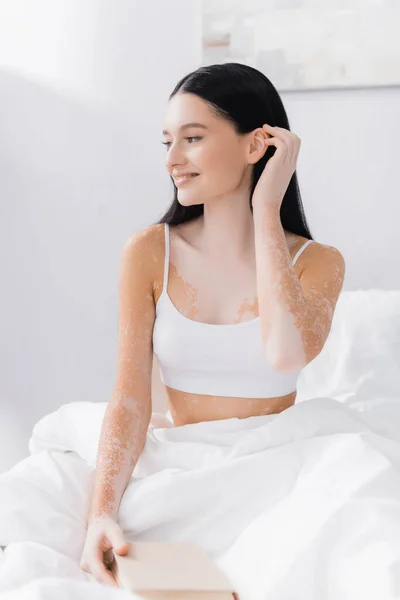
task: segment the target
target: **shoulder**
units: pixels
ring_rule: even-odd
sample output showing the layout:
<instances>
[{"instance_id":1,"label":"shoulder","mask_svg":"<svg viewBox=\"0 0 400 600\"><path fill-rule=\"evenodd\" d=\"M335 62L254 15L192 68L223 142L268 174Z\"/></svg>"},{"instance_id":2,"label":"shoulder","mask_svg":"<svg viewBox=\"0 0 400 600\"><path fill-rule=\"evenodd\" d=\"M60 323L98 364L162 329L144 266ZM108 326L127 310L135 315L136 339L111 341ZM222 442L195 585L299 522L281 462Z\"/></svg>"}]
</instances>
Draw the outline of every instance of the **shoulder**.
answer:
<instances>
[{"instance_id":1,"label":"shoulder","mask_svg":"<svg viewBox=\"0 0 400 600\"><path fill-rule=\"evenodd\" d=\"M296 264L296 272L303 287L309 286L315 289L319 288L325 293L331 293L336 299L339 294L343 286L346 268L345 260L340 250L333 246L312 241L300 256ZM304 241L298 245L301 247Z\"/></svg>"},{"instance_id":2,"label":"shoulder","mask_svg":"<svg viewBox=\"0 0 400 600\"><path fill-rule=\"evenodd\" d=\"M154 250L159 243L164 240L164 224L155 224L143 229L136 231L129 236L124 245L124 249L131 250L140 250L145 251L150 250L150 251Z\"/></svg>"},{"instance_id":3,"label":"shoulder","mask_svg":"<svg viewBox=\"0 0 400 600\"><path fill-rule=\"evenodd\" d=\"M336 266L338 268L345 269L345 260L340 250L333 246L325 244L312 240L300 255L296 264L297 265L302 266L314 264L319 264ZM292 257L310 240L299 235L293 244L290 252Z\"/></svg>"},{"instance_id":4,"label":"shoulder","mask_svg":"<svg viewBox=\"0 0 400 600\"><path fill-rule=\"evenodd\" d=\"M345 260L340 250L333 246L313 241L307 248L308 253L304 258L304 262L308 262L311 264L320 265L326 268L330 268L344 272L345 268Z\"/></svg>"},{"instance_id":5,"label":"shoulder","mask_svg":"<svg viewBox=\"0 0 400 600\"><path fill-rule=\"evenodd\" d=\"M122 255L134 259L141 260L148 268L151 264L156 265L164 245L164 224L156 224L137 231L131 234L125 242L122 249Z\"/></svg>"},{"instance_id":6,"label":"shoulder","mask_svg":"<svg viewBox=\"0 0 400 600\"><path fill-rule=\"evenodd\" d=\"M121 255L121 271L125 271L129 270L132 274L140 272L152 283L159 261L160 255L164 242L164 224L155 224L130 234L123 245Z\"/></svg>"}]
</instances>

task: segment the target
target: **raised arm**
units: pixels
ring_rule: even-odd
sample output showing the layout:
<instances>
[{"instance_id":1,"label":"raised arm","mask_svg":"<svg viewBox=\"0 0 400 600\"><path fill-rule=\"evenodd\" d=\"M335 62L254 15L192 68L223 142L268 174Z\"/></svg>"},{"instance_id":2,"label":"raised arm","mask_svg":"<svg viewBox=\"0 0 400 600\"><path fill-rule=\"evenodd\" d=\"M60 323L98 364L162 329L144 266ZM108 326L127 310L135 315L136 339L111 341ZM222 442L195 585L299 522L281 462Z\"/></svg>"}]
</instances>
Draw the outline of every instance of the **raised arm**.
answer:
<instances>
[{"instance_id":1,"label":"raised arm","mask_svg":"<svg viewBox=\"0 0 400 600\"><path fill-rule=\"evenodd\" d=\"M153 255L150 249L151 232L145 230L135 234L126 242L121 255L119 286L118 362L116 382L105 414L100 435L94 486L88 521L107 515L116 520L121 499L144 445L152 413L151 394L151 381L153 352L152 337L155 315L152 281L152 265Z\"/></svg>"}]
</instances>

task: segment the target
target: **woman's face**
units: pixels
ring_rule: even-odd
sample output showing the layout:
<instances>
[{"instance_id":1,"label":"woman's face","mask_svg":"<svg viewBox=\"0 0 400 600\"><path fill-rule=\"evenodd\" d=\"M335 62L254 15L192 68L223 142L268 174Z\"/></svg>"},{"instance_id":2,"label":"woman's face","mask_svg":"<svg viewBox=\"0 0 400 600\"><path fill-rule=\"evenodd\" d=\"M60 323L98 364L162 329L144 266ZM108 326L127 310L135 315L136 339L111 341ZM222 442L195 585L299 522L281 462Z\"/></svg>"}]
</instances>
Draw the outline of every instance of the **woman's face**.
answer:
<instances>
[{"instance_id":1,"label":"woman's face","mask_svg":"<svg viewBox=\"0 0 400 600\"><path fill-rule=\"evenodd\" d=\"M178 200L183 206L201 204L238 192L249 191L252 167L248 159L249 137L245 135L238 135L230 122L214 114L206 102L194 94L178 93L168 103L163 132L166 144L166 166L178 189ZM185 173L194 173L198 175L179 181L179 175ZM197 126L193 125L186 127L190 123L197 123Z\"/></svg>"}]
</instances>

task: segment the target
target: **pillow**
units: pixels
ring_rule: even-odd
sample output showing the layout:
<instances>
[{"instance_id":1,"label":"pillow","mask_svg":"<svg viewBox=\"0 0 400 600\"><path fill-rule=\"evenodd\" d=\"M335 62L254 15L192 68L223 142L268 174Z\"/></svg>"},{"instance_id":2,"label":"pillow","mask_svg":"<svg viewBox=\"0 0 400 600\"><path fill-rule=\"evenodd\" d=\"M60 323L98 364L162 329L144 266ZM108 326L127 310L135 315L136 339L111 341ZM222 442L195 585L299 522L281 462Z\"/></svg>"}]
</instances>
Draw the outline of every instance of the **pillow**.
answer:
<instances>
[{"instance_id":1,"label":"pillow","mask_svg":"<svg viewBox=\"0 0 400 600\"><path fill-rule=\"evenodd\" d=\"M317 357L303 369L298 380L298 394L295 402L318 396L332 397L362 410L366 403L396 400L400 412L400 290L371 289L367 290L342 291L337 302L330 332L323 349Z\"/></svg>"}]
</instances>

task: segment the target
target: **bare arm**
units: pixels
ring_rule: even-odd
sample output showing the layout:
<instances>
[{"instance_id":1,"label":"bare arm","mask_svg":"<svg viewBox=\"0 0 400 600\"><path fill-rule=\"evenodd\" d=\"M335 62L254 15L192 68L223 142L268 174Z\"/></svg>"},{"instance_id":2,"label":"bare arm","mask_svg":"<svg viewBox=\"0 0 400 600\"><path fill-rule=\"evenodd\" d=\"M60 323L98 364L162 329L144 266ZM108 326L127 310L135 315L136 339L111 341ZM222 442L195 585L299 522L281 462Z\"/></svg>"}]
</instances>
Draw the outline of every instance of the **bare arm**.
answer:
<instances>
[{"instance_id":1,"label":"bare arm","mask_svg":"<svg viewBox=\"0 0 400 600\"><path fill-rule=\"evenodd\" d=\"M255 237L258 292L262 334L266 355L269 361L279 371L290 371L303 368L321 352L330 330L334 312L343 283L345 272L345 262L341 253L334 247L315 243L311 244L300 257L297 268L302 267L299 277L297 276L288 248L280 216L279 206L264 204L254 204Z\"/></svg>"},{"instance_id":2,"label":"bare arm","mask_svg":"<svg viewBox=\"0 0 400 600\"><path fill-rule=\"evenodd\" d=\"M152 412L151 397L151 381L153 350L152 337L155 315L155 310L152 286L151 267L152 254L149 250L149 233L146 229L131 236L124 246L121 257L119 289L118 362L116 383L104 416L99 442L94 485L88 519L89 524L98 518L106 515L116 520L121 500L130 478L144 446Z\"/></svg>"}]
</instances>

